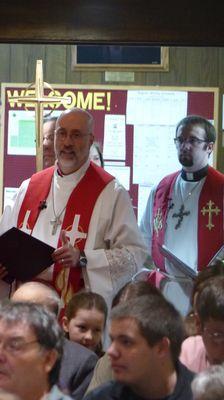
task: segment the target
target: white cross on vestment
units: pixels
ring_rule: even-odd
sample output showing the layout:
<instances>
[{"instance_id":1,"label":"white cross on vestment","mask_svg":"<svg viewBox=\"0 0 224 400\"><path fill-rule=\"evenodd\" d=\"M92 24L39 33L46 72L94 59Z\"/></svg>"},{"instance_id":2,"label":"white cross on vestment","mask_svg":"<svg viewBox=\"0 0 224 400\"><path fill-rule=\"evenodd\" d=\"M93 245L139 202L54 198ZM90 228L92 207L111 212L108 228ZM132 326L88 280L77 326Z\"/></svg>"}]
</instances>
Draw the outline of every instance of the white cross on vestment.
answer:
<instances>
[{"instance_id":1,"label":"white cross on vestment","mask_svg":"<svg viewBox=\"0 0 224 400\"><path fill-rule=\"evenodd\" d=\"M87 233L82 232L78 230L79 226L80 215L75 215L75 217L73 221L72 229L70 231L66 231L66 236L69 237L70 241L70 243L74 246L77 239L85 239L87 237Z\"/></svg>"}]
</instances>

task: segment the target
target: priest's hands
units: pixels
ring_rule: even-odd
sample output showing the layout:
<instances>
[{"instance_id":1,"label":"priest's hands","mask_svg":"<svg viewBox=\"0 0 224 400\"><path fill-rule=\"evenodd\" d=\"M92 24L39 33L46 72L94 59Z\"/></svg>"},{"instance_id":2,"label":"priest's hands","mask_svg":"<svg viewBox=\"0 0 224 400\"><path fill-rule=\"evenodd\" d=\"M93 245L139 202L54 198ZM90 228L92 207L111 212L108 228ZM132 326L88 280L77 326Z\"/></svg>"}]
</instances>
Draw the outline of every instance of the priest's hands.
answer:
<instances>
[{"instance_id":1,"label":"priest's hands","mask_svg":"<svg viewBox=\"0 0 224 400\"><path fill-rule=\"evenodd\" d=\"M69 240L66 236L66 231L62 230L61 234L61 238L62 246L55 250L52 256L53 257L53 261L58 263L67 268L75 267L78 263L79 262L80 252L78 248L72 246L72 245Z\"/></svg>"}]
</instances>

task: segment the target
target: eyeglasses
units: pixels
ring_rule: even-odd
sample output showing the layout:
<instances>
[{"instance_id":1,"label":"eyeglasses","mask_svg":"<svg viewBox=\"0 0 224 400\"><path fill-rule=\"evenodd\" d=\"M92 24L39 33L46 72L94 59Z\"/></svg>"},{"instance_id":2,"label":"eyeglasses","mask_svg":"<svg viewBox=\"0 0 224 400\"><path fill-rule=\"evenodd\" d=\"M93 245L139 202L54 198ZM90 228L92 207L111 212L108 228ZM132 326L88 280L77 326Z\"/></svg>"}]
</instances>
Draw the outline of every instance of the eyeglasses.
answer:
<instances>
[{"instance_id":1,"label":"eyeglasses","mask_svg":"<svg viewBox=\"0 0 224 400\"><path fill-rule=\"evenodd\" d=\"M214 343L219 344L223 344L224 342L224 332L210 332L205 328L204 327L203 333L213 341Z\"/></svg>"},{"instance_id":2,"label":"eyeglasses","mask_svg":"<svg viewBox=\"0 0 224 400\"><path fill-rule=\"evenodd\" d=\"M174 143L178 146L183 145L181 144L185 144L187 143L193 146L199 145L201 143L205 143L207 142L208 144L208 141L203 139L200 139L196 137L191 136L193 137L190 137L186 138L179 136L181 137L174 138Z\"/></svg>"},{"instance_id":3,"label":"eyeglasses","mask_svg":"<svg viewBox=\"0 0 224 400\"><path fill-rule=\"evenodd\" d=\"M68 134L66 130L60 128L60 129L55 130L55 133L60 141L65 141L67 137L74 143L81 140L86 136L91 135L91 133L87 133L73 132L69 134Z\"/></svg>"},{"instance_id":4,"label":"eyeglasses","mask_svg":"<svg viewBox=\"0 0 224 400\"><path fill-rule=\"evenodd\" d=\"M20 353L24 351L26 348L28 346L35 343L39 343L38 340L34 340L32 341L26 342L20 339L14 338L12 338L5 341L0 341L0 347L5 351L10 354L15 355Z\"/></svg>"}]
</instances>

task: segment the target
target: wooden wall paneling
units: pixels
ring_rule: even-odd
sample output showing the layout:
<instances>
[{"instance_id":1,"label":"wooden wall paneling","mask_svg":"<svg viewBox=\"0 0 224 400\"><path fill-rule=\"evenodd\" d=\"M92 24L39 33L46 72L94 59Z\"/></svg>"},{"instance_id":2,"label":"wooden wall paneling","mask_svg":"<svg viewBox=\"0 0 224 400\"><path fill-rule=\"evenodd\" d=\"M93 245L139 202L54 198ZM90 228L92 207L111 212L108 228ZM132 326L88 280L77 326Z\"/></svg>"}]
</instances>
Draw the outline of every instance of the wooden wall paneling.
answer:
<instances>
[{"instance_id":1,"label":"wooden wall paneling","mask_svg":"<svg viewBox=\"0 0 224 400\"><path fill-rule=\"evenodd\" d=\"M149 71L151 72L146 72L145 77L145 82L146 82L145 84L150 86L151 85L160 85L161 83L161 72L153 72Z\"/></svg>"},{"instance_id":2,"label":"wooden wall paneling","mask_svg":"<svg viewBox=\"0 0 224 400\"><path fill-rule=\"evenodd\" d=\"M205 86L209 87L210 86L217 86L217 81L218 67L217 63L218 57L218 53L217 48L200 47L187 48L187 56L186 60L187 66L187 80L189 86L194 85Z\"/></svg>"},{"instance_id":3,"label":"wooden wall paneling","mask_svg":"<svg viewBox=\"0 0 224 400\"><path fill-rule=\"evenodd\" d=\"M189 86L195 86L197 81L199 84L200 78L201 68L200 63L201 65L201 48L197 48L193 47L194 48L187 48L186 59L186 68L187 74L186 78L188 87Z\"/></svg>"},{"instance_id":4,"label":"wooden wall paneling","mask_svg":"<svg viewBox=\"0 0 224 400\"><path fill-rule=\"evenodd\" d=\"M66 75L67 55L67 46L65 45L46 45L46 55L44 63L45 65L45 73L44 80L50 84L55 83L65 83L66 79Z\"/></svg>"},{"instance_id":5,"label":"wooden wall paneling","mask_svg":"<svg viewBox=\"0 0 224 400\"><path fill-rule=\"evenodd\" d=\"M45 55L45 46L43 45L20 44L19 44L7 45L11 47L10 55L10 63L7 65L10 69L10 80L13 82L24 82L31 83L35 81L36 61L38 59L43 59ZM7 82L6 78L4 81Z\"/></svg>"},{"instance_id":6,"label":"wooden wall paneling","mask_svg":"<svg viewBox=\"0 0 224 400\"><path fill-rule=\"evenodd\" d=\"M72 63L71 57L71 53L72 45L67 45L66 48L66 57L67 61L66 68L66 83L74 83L79 84L81 81L81 72L79 71L73 71L71 67Z\"/></svg>"},{"instance_id":7,"label":"wooden wall paneling","mask_svg":"<svg viewBox=\"0 0 224 400\"><path fill-rule=\"evenodd\" d=\"M66 83L70 83L79 84L81 83L81 72L75 71L71 71L69 75L69 73L66 74Z\"/></svg>"},{"instance_id":8,"label":"wooden wall paneling","mask_svg":"<svg viewBox=\"0 0 224 400\"><path fill-rule=\"evenodd\" d=\"M168 86L187 86L186 81L186 48L182 47L170 47L169 50L169 71L167 72L161 73L161 77L160 79L161 85Z\"/></svg>"},{"instance_id":9,"label":"wooden wall paneling","mask_svg":"<svg viewBox=\"0 0 224 400\"><path fill-rule=\"evenodd\" d=\"M39 60L43 60L43 70L44 72L45 56L45 45L32 45L30 44L25 46L27 46L27 53L26 51L27 59L27 77L26 81L27 83L31 82L30 83L35 81L36 67L36 61Z\"/></svg>"},{"instance_id":10,"label":"wooden wall paneling","mask_svg":"<svg viewBox=\"0 0 224 400\"><path fill-rule=\"evenodd\" d=\"M1 59L0 66L0 82L10 82L11 77L10 72L10 62L11 50L11 46L7 44L0 44L0 61Z\"/></svg>"},{"instance_id":11,"label":"wooden wall paneling","mask_svg":"<svg viewBox=\"0 0 224 400\"><path fill-rule=\"evenodd\" d=\"M100 71L94 71L88 70L90 71L81 71L80 79L80 83L83 84L99 84L103 83L103 76L104 72Z\"/></svg>"},{"instance_id":12,"label":"wooden wall paneling","mask_svg":"<svg viewBox=\"0 0 224 400\"><path fill-rule=\"evenodd\" d=\"M218 47L218 60L214 60L218 65L218 80L217 85L220 87L224 87L224 47L220 47L219 49Z\"/></svg>"},{"instance_id":13,"label":"wooden wall paneling","mask_svg":"<svg viewBox=\"0 0 224 400\"><path fill-rule=\"evenodd\" d=\"M201 50L201 59L200 66L201 68L199 84L201 86L218 86L218 48L216 47L202 47Z\"/></svg>"},{"instance_id":14,"label":"wooden wall paneling","mask_svg":"<svg viewBox=\"0 0 224 400\"><path fill-rule=\"evenodd\" d=\"M147 74L149 73L145 72L137 72L137 70L134 74L134 80L133 85L151 85L148 83L147 82ZM155 84L153 83L151 84L153 85Z\"/></svg>"},{"instance_id":15,"label":"wooden wall paneling","mask_svg":"<svg viewBox=\"0 0 224 400\"><path fill-rule=\"evenodd\" d=\"M71 71L71 45L12 45L0 44L0 50L3 54L1 65L1 81L24 82L30 82L34 76L36 59L43 59L44 75L44 79L60 83L104 83L108 84L104 79L104 72ZM135 72L135 84L140 85L159 84L165 86L189 86L193 85L198 86L219 86L223 84L224 70L224 48L210 48L180 47L169 47L170 56L169 67L169 72ZM10 61L9 60L10 54L12 54Z\"/></svg>"},{"instance_id":16,"label":"wooden wall paneling","mask_svg":"<svg viewBox=\"0 0 224 400\"><path fill-rule=\"evenodd\" d=\"M24 82L29 82L28 77L28 65L27 58L28 49L29 51L28 45L20 44L16 45L15 44L11 45L11 51L10 64L9 64L11 80L13 82L23 83Z\"/></svg>"}]
</instances>

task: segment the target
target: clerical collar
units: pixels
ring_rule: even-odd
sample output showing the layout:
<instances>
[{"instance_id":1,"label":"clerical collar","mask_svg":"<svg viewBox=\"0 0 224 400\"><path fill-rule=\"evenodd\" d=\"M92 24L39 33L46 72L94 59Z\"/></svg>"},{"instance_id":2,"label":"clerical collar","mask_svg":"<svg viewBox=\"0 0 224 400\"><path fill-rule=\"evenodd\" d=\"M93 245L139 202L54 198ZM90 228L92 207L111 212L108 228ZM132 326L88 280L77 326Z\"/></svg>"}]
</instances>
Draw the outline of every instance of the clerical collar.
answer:
<instances>
[{"instance_id":1,"label":"clerical collar","mask_svg":"<svg viewBox=\"0 0 224 400\"><path fill-rule=\"evenodd\" d=\"M188 172L184 170L181 171L181 178L186 181L199 181L207 175L208 169L208 165L198 171L192 172Z\"/></svg>"},{"instance_id":2,"label":"clerical collar","mask_svg":"<svg viewBox=\"0 0 224 400\"><path fill-rule=\"evenodd\" d=\"M65 176L64 175L57 161L56 166L57 170L57 174L61 177Z\"/></svg>"},{"instance_id":3,"label":"clerical collar","mask_svg":"<svg viewBox=\"0 0 224 400\"><path fill-rule=\"evenodd\" d=\"M90 159L86 159L88 160L76 171L72 173L67 175L63 174L63 173L60 167L58 162L56 162L56 169L57 175L63 178L63 177L67 177L75 175L76 176L80 176L84 175L88 168L90 164Z\"/></svg>"}]
</instances>

